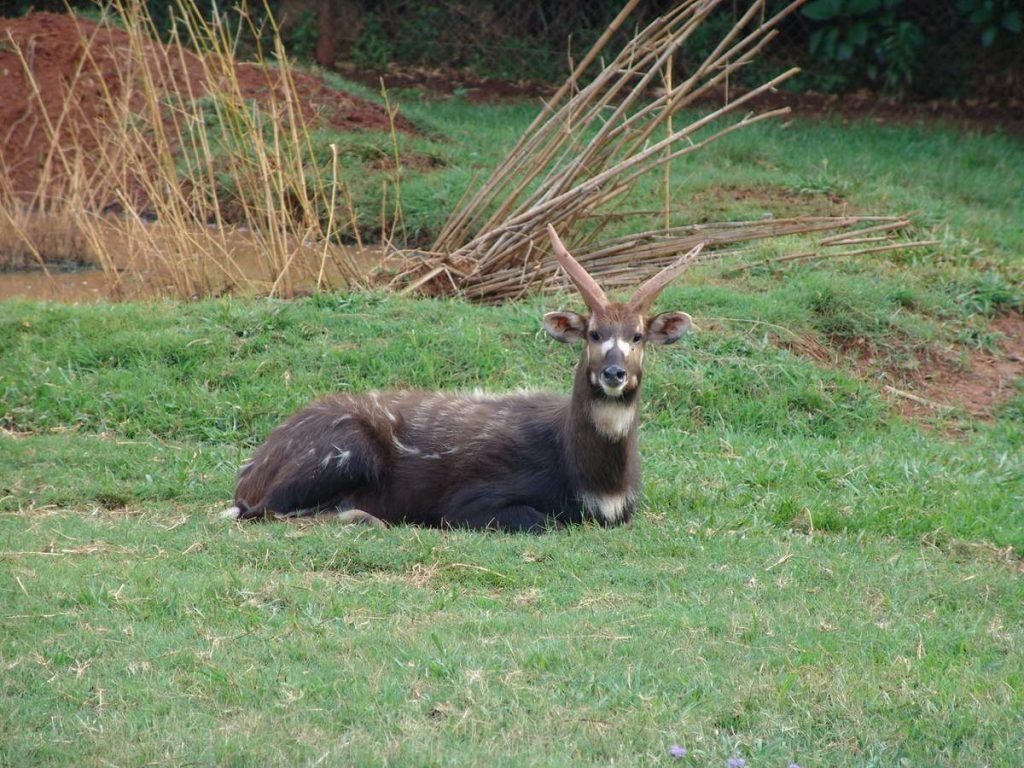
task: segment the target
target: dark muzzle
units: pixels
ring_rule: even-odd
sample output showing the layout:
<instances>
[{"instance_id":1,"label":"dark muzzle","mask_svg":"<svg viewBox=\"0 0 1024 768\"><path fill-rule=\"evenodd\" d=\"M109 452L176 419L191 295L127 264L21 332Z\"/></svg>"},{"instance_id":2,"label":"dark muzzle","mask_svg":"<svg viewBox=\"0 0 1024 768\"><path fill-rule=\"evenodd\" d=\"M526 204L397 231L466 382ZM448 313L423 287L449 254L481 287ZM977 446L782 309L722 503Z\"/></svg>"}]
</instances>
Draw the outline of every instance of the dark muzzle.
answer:
<instances>
[{"instance_id":1,"label":"dark muzzle","mask_svg":"<svg viewBox=\"0 0 1024 768\"><path fill-rule=\"evenodd\" d=\"M602 370L601 374L602 382L606 385L614 388L622 386L626 379L627 373L625 369L617 365L609 365Z\"/></svg>"}]
</instances>

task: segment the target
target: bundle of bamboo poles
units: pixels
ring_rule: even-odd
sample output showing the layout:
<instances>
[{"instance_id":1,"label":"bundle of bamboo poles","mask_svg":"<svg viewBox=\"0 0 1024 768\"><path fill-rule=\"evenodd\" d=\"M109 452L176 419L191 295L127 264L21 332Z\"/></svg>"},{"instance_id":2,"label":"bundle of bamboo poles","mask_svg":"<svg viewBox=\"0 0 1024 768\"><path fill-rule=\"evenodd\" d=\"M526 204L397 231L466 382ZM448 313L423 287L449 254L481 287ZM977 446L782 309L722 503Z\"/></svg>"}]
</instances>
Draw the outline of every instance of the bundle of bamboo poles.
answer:
<instances>
[{"instance_id":1,"label":"bundle of bamboo poles","mask_svg":"<svg viewBox=\"0 0 1024 768\"><path fill-rule=\"evenodd\" d=\"M749 113L728 121L758 97L797 73L793 68L746 92L709 113L676 129L671 120L680 110L726 85L737 70L747 65L777 33L776 26L804 2L799 0L768 17L765 0L755 0L702 62L675 83L665 77L676 55L722 0L686 0L642 29L581 88L580 83L640 2L630 0L602 36L573 71L497 169L451 216L427 254L419 254L402 275L408 290L456 292L479 300L499 300L517 295L549 276L544 228L551 222L576 250L591 249L588 266L598 274L623 266L615 259L629 247L621 241L600 242L603 210L629 192L637 179L740 128L787 112L788 108ZM658 254L673 254L690 247L691 233L674 235L669 227L658 240ZM657 268L652 260L633 265L646 272ZM657 85L665 85L659 96L651 93Z\"/></svg>"},{"instance_id":2,"label":"bundle of bamboo poles","mask_svg":"<svg viewBox=\"0 0 1024 768\"><path fill-rule=\"evenodd\" d=\"M598 248L578 257L589 273L601 275L601 284L609 290L630 287L673 263L680 255L701 242L706 246L694 263L703 263L744 254L748 250L736 244L785 236L823 234L811 250L748 262L732 268L735 272L773 266L792 261L860 255L936 244L936 241L909 241L900 234L910 226L909 219L898 217L864 216L816 216L671 227L602 241ZM556 263L546 260L535 266L529 274L516 267L497 270L475 284L477 298L493 300L515 298L538 286L544 289L563 289L569 284L559 275ZM853 249L845 247L868 243L870 247Z\"/></svg>"},{"instance_id":3,"label":"bundle of bamboo poles","mask_svg":"<svg viewBox=\"0 0 1024 768\"><path fill-rule=\"evenodd\" d=\"M679 226L643 232L602 241L596 249L575 256L591 274L598 275L605 289L629 288L673 263L680 255L699 243L706 246L694 263L705 263L749 254L751 250L747 244L755 241L788 236L811 235L816 237L810 250L750 261L731 267L727 271L739 272L759 268L775 268L788 262L857 256L937 245L938 240L910 240L905 235L911 224L909 218L893 216L807 216L801 217ZM508 266L483 275L461 270L448 260L435 260L428 271L407 287L407 291L421 289L438 279L449 290L460 290L470 297L487 303L517 299L533 291L555 291L568 289L569 284L553 259L543 259L536 262ZM466 291L467 278L474 278L473 291Z\"/></svg>"}]
</instances>

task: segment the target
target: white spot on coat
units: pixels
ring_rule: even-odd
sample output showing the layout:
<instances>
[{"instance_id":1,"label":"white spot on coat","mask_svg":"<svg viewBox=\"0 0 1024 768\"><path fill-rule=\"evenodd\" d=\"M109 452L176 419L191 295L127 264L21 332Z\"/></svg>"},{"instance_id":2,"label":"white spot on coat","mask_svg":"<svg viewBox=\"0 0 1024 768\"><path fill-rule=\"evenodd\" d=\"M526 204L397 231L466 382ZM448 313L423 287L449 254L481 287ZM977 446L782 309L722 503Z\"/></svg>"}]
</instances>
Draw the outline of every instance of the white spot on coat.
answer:
<instances>
[{"instance_id":1,"label":"white spot on coat","mask_svg":"<svg viewBox=\"0 0 1024 768\"><path fill-rule=\"evenodd\" d=\"M392 442L395 448L401 453L405 455L417 455L421 453L420 449L413 446L408 446L401 442L397 437L393 437Z\"/></svg>"},{"instance_id":2,"label":"white spot on coat","mask_svg":"<svg viewBox=\"0 0 1024 768\"><path fill-rule=\"evenodd\" d=\"M633 495L628 492L614 494L583 494L583 505L594 515L610 522L617 522L623 519L626 511L633 503Z\"/></svg>"}]
</instances>

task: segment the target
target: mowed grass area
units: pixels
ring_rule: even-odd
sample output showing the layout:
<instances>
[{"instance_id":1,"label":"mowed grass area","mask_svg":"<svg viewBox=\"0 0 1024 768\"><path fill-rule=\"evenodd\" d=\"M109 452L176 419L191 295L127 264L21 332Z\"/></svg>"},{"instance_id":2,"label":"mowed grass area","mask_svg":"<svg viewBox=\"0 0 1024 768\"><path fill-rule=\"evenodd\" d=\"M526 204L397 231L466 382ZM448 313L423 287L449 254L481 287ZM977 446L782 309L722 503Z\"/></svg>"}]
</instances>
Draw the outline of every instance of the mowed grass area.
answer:
<instances>
[{"instance_id":1,"label":"mowed grass area","mask_svg":"<svg viewBox=\"0 0 1024 768\"><path fill-rule=\"evenodd\" d=\"M698 329L677 345L649 354L641 433L646 488L636 524L627 530L584 527L538 537L312 525L234 525L216 514L230 503L236 466L283 416L322 392L397 387L568 390L575 353L541 332L542 312L577 301L570 295L492 308L364 293L292 301L241 300L84 306L7 302L0 306L0 765L718 765L743 757L749 766L1017 766L1024 761L1024 409L1021 386L984 420L957 409L910 421L851 358L865 348L889 371L917 371L939 351L969 362L979 347L1001 354L988 322L1023 307L1024 148L1019 140L936 128L796 123L734 135L673 169L681 203L693 220L759 215L767 203L814 210L833 197L864 212L917 212L917 235L942 239L937 248L731 274L727 264L700 268L666 291L658 306L693 313ZM412 229L429 231L476 171L490 166L530 112L520 105L489 108L454 102L409 108L421 124L446 127L453 165L409 179L402 198ZM836 366L799 354L795 340L811 340L836 354Z\"/></svg>"}]
</instances>

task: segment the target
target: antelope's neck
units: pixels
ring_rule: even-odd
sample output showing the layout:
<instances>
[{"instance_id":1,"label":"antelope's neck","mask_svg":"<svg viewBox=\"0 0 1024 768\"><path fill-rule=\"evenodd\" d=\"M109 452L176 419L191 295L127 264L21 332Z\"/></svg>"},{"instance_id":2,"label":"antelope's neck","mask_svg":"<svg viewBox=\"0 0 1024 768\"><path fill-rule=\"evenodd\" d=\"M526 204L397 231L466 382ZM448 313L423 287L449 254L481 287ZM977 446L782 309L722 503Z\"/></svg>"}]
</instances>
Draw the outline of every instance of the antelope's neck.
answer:
<instances>
[{"instance_id":1,"label":"antelope's neck","mask_svg":"<svg viewBox=\"0 0 1024 768\"><path fill-rule=\"evenodd\" d=\"M566 424L570 460L574 462L576 473L584 489L597 493L632 493L637 483L638 475L637 440L637 422L639 402L639 389L622 398L611 398L595 394L588 379L586 363L581 362L577 369Z\"/></svg>"}]
</instances>

